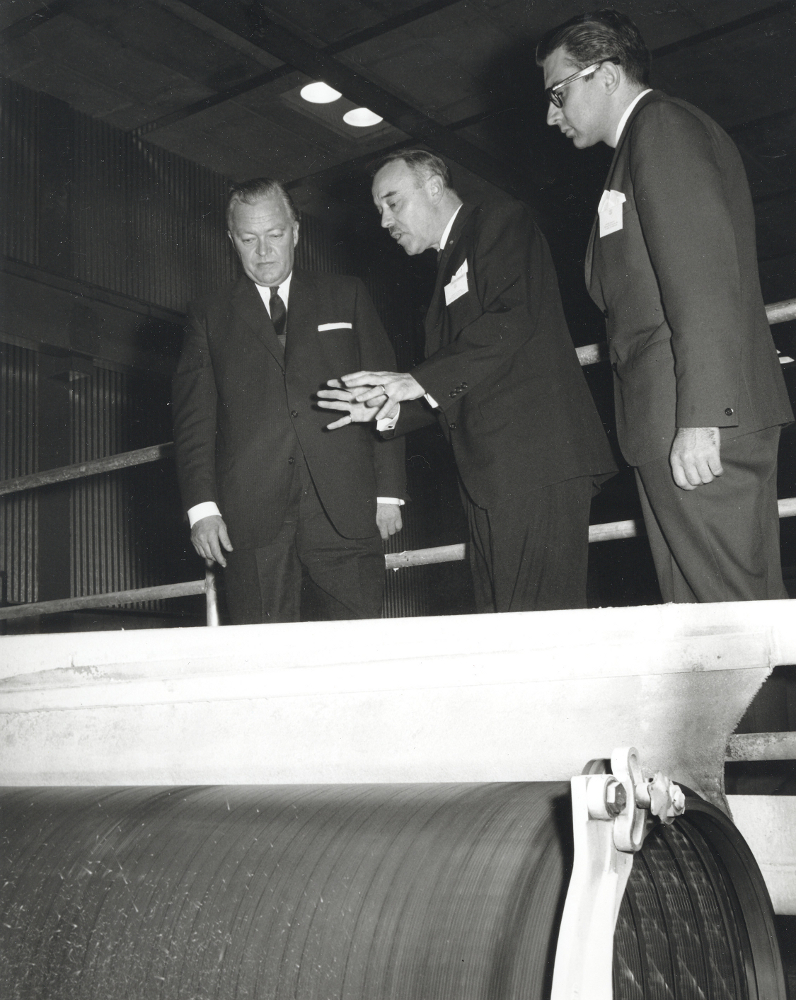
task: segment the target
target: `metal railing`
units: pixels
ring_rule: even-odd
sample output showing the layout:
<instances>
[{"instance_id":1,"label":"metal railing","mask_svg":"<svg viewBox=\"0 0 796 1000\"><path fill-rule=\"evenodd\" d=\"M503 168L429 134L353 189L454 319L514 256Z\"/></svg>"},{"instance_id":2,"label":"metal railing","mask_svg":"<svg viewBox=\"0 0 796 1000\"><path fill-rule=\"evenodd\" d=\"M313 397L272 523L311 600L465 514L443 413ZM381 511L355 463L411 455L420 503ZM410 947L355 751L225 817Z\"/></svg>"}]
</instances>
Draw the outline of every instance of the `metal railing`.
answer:
<instances>
[{"instance_id":1,"label":"metal railing","mask_svg":"<svg viewBox=\"0 0 796 1000\"><path fill-rule=\"evenodd\" d=\"M40 615L115 606L146 601L205 594L207 626L217 626L219 622L215 574L208 566L205 579L133 590L25 604L0 607L0 621ZM173 441L132 451L24 476L0 482L0 496L139 465L173 456ZM385 554L385 569L395 571L404 568L465 560L466 556L466 542L450 545ZM625 520L589 526L589 543L632 538L644 533L635 520ZM771 325L796 319L796 298L766 306L767 318ZM580 365L586 366L607 358L605 342L577 348ZM796 497L779 500L779 518L796 517ZM792 363L794 359L781 355L781 364Z\"/></svg>"}]
</instances>

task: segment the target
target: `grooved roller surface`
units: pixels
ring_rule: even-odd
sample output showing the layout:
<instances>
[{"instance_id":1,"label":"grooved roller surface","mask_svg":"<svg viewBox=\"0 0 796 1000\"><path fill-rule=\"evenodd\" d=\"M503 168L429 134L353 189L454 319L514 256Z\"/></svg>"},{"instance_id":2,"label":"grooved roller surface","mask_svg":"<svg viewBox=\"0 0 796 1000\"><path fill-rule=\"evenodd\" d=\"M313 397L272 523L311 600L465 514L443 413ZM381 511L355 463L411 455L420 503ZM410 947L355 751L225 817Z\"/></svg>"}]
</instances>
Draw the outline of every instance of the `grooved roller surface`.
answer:
<instances>
[{"instance_id":1,"label":"grooved roller surface","mask_svg":"<svg viewBox=\"0 0 796 1000\"><path fill-rule=\"evenodd\" d=\"M551 972L552 950L565 889L563 844L569 839L568 787L560 784L506 785L224 787L175 789L43 789L6 791L1 798L6 859L0 889L3 981L13 989L5 997L55 1000L275 998L457 998L540 996Z\"/></svg>"},{"instance_id":2,"label":"grooved roller surface","mask_svg":"<svg viewBox=\"0 0 796 1000\"><path fill-rule=\"evenodd\" d=\"M549 996L557 937L572 858L569 785L545 783L509 784L0 789L0 979L2 1000L477 1000L543 1000ZM764 884L748 848L723 814L700 800L691 800L683 819L650 834L633 867L617 924L612 967L616 1000L785 1000L785 989Z\"/></svg>"}]
</instances>

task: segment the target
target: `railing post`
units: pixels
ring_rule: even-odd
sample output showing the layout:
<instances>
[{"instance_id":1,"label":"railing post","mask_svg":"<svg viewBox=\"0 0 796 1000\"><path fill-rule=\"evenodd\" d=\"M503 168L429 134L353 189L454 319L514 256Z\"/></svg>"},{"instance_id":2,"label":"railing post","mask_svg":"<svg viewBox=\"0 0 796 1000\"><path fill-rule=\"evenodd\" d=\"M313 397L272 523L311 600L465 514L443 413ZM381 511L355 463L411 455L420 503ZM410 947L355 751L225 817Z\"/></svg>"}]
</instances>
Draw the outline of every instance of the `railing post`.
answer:
<instances>
[{"instance_id":1,"label":"railing post","mask_svg":"<svg viewBox=\"0 0 796 1000\"><path fill-rule=\"evenodd\" d=\"M217 597L216 580L213 564L206 561L207 565L205 579L206 613L208 627L215 627L220 625Z\"/></svg>"}]
</instances>

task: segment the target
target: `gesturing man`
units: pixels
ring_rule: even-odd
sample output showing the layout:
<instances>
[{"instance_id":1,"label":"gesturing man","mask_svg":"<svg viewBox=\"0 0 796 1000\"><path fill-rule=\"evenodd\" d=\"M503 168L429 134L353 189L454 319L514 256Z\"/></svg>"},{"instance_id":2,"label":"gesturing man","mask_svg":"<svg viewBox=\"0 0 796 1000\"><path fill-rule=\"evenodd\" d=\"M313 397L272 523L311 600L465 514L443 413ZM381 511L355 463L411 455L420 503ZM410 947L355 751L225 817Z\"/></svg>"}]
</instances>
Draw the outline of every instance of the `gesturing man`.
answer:
<instances>
[{"instance_id":1,"label":"gesturing man","mask_svg":"<svg viewBox=\"0 0 796 1000\"><path fill-rule=\"evenodd\" d=\"M557 281L546 242L524 206L511 200L465 205L454 191L446 163L424 150L404 150L383 158L375 169L372 192L383 226L411 256L432 248L439 249L437 282L425 321L426 359L409 373L370 369L350 373L319 394L321 407L346 412L330 429L374 418L387 433L400 434L437 420L453 449L470 533L470 559L478 611L542 610L585 606L589 511L596 480L615 471L611 453L577 358L564 318Z\"/></svg>"},{"instance_id":2,"label":"gesturing man","mask_svg":"<svg viewBox=\"0 0 796 1000\"><path fill-rule=\"evenodd\" d=\"M793 417L766 317L758 277L752 200L739 152L725 132L699 109L647 86L651 55L633 22L612 9L577 16L549 33L538 45L537 62L543 67L549 105L547 119L580 149L602 142L615 149L586 255L586 280L591 296L605 314L614 381L619 446L635 473L660 587L665 601L720 601L787 597L781 574L776 486L777 449L781 426Z\"/></svg>"},{"instance_id":3,"label":"gesturing man","mask_svg":"<svg viewBox=\"0 0 796 1000\"><path fill-rule=\"evenodd\" d=\"M381 442L368 426L351 427L342 435L325 434L326 416L314 407L314 393L341 366L394 367L394 354L368 294L359 279L303 271L293 266L299 228L297 212L281 184L263 177L233 187L227 204L228 233L245 271L237 283L191 305L183 350L173 384L175 440L179 481L197 553L226 567L226 586L232 624L299 621L302 566L315 588L326 619L379 617L384 583L383 540L401 528L400 504L405 496L402 442Z\"/></svg>"}]
</instances>

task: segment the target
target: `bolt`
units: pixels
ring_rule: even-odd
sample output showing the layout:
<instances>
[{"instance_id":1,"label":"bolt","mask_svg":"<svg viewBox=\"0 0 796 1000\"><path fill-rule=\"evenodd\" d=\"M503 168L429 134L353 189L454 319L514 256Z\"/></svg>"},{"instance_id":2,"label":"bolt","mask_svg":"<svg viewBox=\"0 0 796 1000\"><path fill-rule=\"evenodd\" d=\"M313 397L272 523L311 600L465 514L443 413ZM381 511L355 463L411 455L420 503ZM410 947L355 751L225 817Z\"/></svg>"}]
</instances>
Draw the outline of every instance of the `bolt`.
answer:
<instances>
[{"instance_id":1,"label":"bolt","mask_svg":"<svg viewBox=\"0 0 796 1000\"><path fill-rule=\"evenodd\" d=\"M627 794L625 788L621 783L614 781L606 784L605 791L605 801L606 811L612 816L617 816L622 813L626 806L627 802Z\"/></svg>"}]
</instances>

